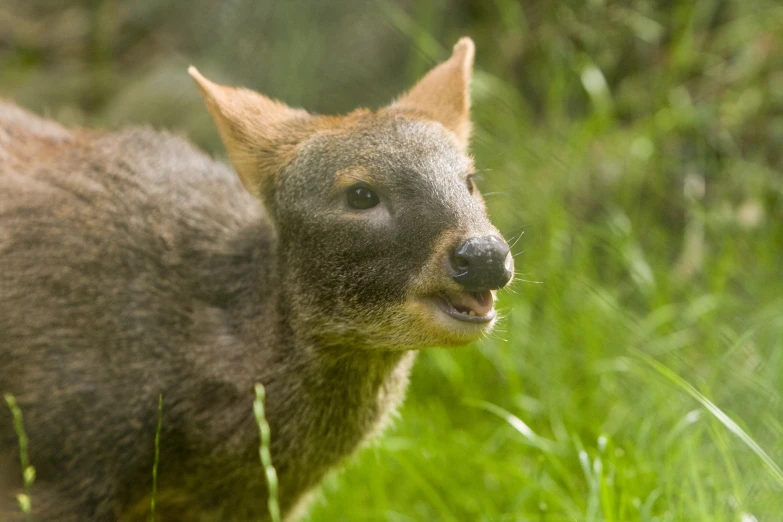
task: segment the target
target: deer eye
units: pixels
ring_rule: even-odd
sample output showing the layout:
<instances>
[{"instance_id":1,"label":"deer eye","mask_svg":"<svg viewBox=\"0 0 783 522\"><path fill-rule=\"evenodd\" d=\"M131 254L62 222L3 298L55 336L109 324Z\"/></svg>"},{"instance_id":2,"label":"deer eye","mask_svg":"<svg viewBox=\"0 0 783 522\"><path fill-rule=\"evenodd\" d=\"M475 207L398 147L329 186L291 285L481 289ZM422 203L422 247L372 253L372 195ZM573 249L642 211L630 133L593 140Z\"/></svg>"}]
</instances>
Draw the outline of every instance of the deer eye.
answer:
<instances>
[{"instance_id":1,"label":"deer eye","mask_svg":"<svg viewBox=\"0 0 783 522\"><path fill-rule=\"evenodd\" d=\"M467 187L468 190L471 195L474 193L475 186L474 181L475 174L469 174L466 179L466 183Z\"/></svg>"},{"instance_id":2,"label":"deer eye","mask_svg":"<svg viewBox=\"0 0 783 522\"><path fill-rule=\"evenodd\" d=\"M353 185L347 191L347 201L349 206L354 209L361 210L369 209L378 205L380 201L378 195L371 189L363 185Z\"/></svg>"}]
</instances>

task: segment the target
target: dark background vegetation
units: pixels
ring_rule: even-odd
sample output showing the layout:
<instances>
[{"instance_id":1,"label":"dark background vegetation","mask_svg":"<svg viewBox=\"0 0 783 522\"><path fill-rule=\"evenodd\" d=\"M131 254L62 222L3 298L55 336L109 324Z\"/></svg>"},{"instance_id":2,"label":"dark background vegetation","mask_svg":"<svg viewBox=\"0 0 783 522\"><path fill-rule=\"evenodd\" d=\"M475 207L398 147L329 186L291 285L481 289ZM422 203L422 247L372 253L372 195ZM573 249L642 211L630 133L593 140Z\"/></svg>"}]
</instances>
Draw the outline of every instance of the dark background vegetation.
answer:
<instances>
[{"instance_id":1,"label":"dark background vegetation","mask_svg":"<svg viewBox=\"0 0 783 522\"><path fill-rule=\"evenodd\" d=\"M185 68L192 63L218 82L247 86L313 111L330 113L387 103L448 53L459 36L470 35L478 45L473 89L475 129L473 147L493 219L514 243L520 280L502 300L506 318L493 338L461 351L431 350L420 358L401 420L386 438L329 480L310 520L663 521L774 521L783 514L783 216L783 5L777 0L552 0L326 1L0 0L0 95L69 124L111 128L131 124L151 125L183 134L218 156L223 147Z\"/></svg>"}]
</instances>

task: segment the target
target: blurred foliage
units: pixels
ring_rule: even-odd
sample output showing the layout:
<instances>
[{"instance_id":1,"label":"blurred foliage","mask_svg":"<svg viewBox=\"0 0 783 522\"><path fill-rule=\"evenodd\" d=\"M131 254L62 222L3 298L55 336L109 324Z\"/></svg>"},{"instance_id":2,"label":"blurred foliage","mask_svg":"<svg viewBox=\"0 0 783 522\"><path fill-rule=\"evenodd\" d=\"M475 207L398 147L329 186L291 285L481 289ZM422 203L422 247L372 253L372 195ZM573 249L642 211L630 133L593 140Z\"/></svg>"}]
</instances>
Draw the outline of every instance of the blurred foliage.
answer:
<instances>
[{"instance_id":1,"label":"blurred foliage","mask_svg":"<svg viewBox=\"0 0 783 522\"><path fill-rule=\"evenodd\" d=\"M141 122L183 133L216 154L223 154L219 140L185 67L192 62L217 82L244 85L317 112L345 112L358 105L385 105L447 53L459 36L472 35L478 47L473 89L475 129L473 148L493 219L514 243L520 279L504 297L506 318L494 337L469 350L424 352L416 368L409 401L394 432L330 480L310 520L762 521L779 519L783 509L783 486L773 467L783 463L783 5L777 0L558 0L455 0L390 2L246 0L170 2L159 0L0 0L0 94L67 123L111 127ZM692 386L718 407L712 411L687 388ZM721 415L731 417L749 438L739 437ZM766 464L750 443L757 443L770 459Z\"/></svg>"}]
</instances>

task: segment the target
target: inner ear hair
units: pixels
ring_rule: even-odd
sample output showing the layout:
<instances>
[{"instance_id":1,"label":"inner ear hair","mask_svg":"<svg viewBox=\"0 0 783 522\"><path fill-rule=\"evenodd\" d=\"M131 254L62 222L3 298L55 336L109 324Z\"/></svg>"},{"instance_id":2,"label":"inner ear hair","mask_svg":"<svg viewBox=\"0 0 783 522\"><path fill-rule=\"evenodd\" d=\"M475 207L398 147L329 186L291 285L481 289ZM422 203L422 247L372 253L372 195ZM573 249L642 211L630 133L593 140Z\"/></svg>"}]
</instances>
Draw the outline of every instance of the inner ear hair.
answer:
<instances>
[{"instance_id":1,"label":"inner ear hair","mask_svg":"<svg viewBox=\"0 0 783 522\"><path fill-rule=\"evenodd\" d=\"M274 186L274 177L280 167L291 159L295 146L309 135L310 127L302 123L311 121L311 115L305 110L292 108L283 103L248 89L223 86L208 80L192 65L188 71L200 89L210 113L214 120L232 163L246 189L256 197L262 198L263 186Z\"/></svg>"}]
</instances>

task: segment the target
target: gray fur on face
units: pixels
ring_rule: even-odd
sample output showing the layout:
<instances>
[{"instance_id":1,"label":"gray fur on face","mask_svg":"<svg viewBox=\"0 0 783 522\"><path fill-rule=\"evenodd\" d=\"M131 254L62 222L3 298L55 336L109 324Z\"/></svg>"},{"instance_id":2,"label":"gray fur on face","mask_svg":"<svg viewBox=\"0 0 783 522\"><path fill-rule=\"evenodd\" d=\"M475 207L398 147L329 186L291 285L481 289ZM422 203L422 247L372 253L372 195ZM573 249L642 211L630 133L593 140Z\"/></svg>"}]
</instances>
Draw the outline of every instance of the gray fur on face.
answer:
<instances>
[{"instance_id":1,"label":"gray fur on face","mask_svg":"<svg viewBox=\"0 0 783 522\"><path fill-rule=\"evenodd\" d=\"M346 132L320 132L303 144L294 162L281 174L276 196L279 211L276 219L282 247L287 259L287 267L295 275L292 285L300 285L310 296L317 296L310 326L333 332L338 329L363 337L374 346L393 346L395 341L380 338L385 328L394 339L407 337L409 345L395 348L417 349L426 343L412 336L400 336L399 327L387 328L400 304L411 296L410 282L419 275L440 239L449 232L461 238L478 231L495 231L488 221L481 201L470 194L466 180L473 163L454 144L440 125L411 119L397 113L391 116L368 114L362 123ZM381 200L377 208L359 214L346 209L344 189L335 190L335 178L339 172L376 192Z\"/></svg>"}]
</instances>

